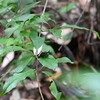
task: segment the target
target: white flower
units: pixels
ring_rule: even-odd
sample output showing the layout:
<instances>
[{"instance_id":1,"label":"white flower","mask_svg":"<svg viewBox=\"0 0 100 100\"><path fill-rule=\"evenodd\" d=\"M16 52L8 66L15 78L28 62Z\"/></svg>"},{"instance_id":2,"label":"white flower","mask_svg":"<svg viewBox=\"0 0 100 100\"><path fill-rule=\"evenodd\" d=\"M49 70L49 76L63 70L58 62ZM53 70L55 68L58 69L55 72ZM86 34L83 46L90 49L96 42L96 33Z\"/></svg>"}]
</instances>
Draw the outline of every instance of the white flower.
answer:
<instances>
[{"instance_id":1,"label":"white flower","mask_svg":"<svg viewBox=\"0 0 100 100\"><path fill-rule=\"evenodd\" d=\"M36 48L33 49L34 55L37 55L41 53L43 46L42 44L40 47L41 48L36 49Z\"/></svg>"}]
</instances>

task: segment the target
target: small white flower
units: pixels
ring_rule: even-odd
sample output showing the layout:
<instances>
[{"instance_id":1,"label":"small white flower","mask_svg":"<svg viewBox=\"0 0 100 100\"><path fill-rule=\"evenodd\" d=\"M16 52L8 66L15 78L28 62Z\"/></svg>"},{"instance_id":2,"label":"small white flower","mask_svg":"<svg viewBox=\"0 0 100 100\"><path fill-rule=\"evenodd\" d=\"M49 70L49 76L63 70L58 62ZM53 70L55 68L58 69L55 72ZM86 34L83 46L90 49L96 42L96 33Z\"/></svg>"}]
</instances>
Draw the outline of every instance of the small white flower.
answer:
<instances>
[{"instance_id":1,"label":"small white flower","mask_svg":"<svg viewBox=\"0 0 100 100\"><path fill-rule=\"evenodd\" d=\"M43 46L42 44L40 47L41 48L36 49L36 48L33 49L34 55L37 55L41 53Z\"/></svg>"}]
</instances>

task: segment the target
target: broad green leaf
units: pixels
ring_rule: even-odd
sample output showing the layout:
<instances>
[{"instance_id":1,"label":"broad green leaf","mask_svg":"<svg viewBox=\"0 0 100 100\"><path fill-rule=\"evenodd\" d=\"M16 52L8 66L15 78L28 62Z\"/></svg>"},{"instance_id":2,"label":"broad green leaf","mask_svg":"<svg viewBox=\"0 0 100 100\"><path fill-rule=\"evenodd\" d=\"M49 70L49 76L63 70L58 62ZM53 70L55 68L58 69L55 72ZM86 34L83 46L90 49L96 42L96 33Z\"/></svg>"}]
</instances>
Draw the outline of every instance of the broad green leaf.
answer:
<instances>
[{"instance_id":1,"label":"broad green leaf","mask_svg":"<svg viewBox=\"0 0 100 100\"><path fill-rule=\"evenodd\" d=\"M49 45L45 44L43 44L42 52L49 52L54 53L54 52L53 48Z\"/></svg>"},{"instance_id":2,"label":"broad green leaf","mask_svg":"<svg viewBox=\"0 0 100 100\"><path fill-rule=\"evenodd\" d=\"M34 62L34 56L33 58L32 53L26 52L22 53L22 54L18 60L17 59L17 63L16 68L11 72L20 72L24 70L29 64L30 66L30 62L33 62L32 65Z\"/></svg>"},{"instance_id":3,"label":"broad green leaf","mask_svg":"<svg viewBox=\"0 0 100 100\"><path fill-rule=\"evenodd\" d=\"M19 41L18 37L17 39L11 38L0 38L0 45L4 45L9 46L13 44L15 44L19 42Z\"/></svg>"},{"instance_id":4,"label":"broad green leaf","mask_svg":"<svg viewBox=\"0 0 100 100\"><path fill-rule=\"evenodd\" d=\"M34 47L32 43L28 43L24 45L27 50L33 50Z\"/></svg>"},{"instance_id":5,"label":"broad green leaf","mask_svg":"<svg viewBox=\"0 0 100 100\"><path fill-rule=\"evenodd\" d=\"M10 46L6 47L4 51L24 51L25 49L19 46Z\"/></svg>"},{"instance_id":6,"label":"broad green leaf","mask_svg":"<svg viewBox=\"0 0 100 100\"><path fill-rule=\"evenodd\" d=\"M2 51L1 53L0 51L0 55L5 54L12 51L24 51L26 50L19 46L8 46L6 47L5 47L1 49Z\"/></svg>"},{"instance_id":7,"label":"broad green leaf","mask_svg":"<svg viewBox=\"0 0 100 100\"><path fill-rule=\"evenodd\" d=\"M66 57L61 57L63 58L57 58L58 63L69 63L73 64L73 63L70 59Z\"/></svg>"},{"instance_id":8,"label":"broad green leaf","mask_svg":"<svg viewBox=\"0 0 100 100\"><path fill-rule=\"evenodd\" d=\"M19 27L19 25L16 25L16 26L9 28L8 27L5 31L6 35L6 37L10 37Z\"/></svg>"},{"instance_id":9,"label":"broad green leaf","mask_svg":"<svg viewBox=\"0 0 100 100\"><path fill-rule=\"evenodd\" d=\"M33 43L35 48L38 49L44 44L45 37L44 39L44 37L39 37L36 31L32 31L34 32L30 34L30 37Z\"/></svg>"},{"instance_id":10,"label":"broad green leaf","mask_svg":"<svg viewBox=\"0 0 100 100\"><path fill-rule=\"evenodd\" d=\"M60 38L61 38L61 29L51 29L49 30L55 37Z\"/></svg>"},{"instance_id":11,"label":"broad green leaf","mask_svg":"<svg viewBox=\"0 0 100 100\"><path fill-rule=\"evenodd\" d=\"M13 33L15 38L19 38L23 37L22 34L23 29L25 31L24 27L25 23L23 22L19 23L21 24L17 24L19 25L18 29L13 32L15 33Z\"/></svg>"},{"instance_id":12,"label":"broad green leaf","mask_svg":"<svg viewBox=\"0 0 100 100\"><path fill-rule=\"evenodd\" d=\"M55 100L60 100L61 94L62 93L58 92L56 85L54 82L55 81L53 81L50 87L50 88L52 95L57 99Z\"/></svg>"},{"instance_id":13,"label":"broad green leaf","mask_svg":"<svg viewBox=\"0 0 100 100\"><path fill-rule=\"evenodd\" d=\"M24 22L30 19L31 19L36 15L32 14L25 14L21 16L20 15L17 19L16 17L16 21L23 21Z\"/></svg>"},{"instance_id":14,"label":"broad green leaf","mask_svg":"<svg viewBox=\"0 0 100 100\"><path fill-rule=\"evenodd\" d=\"M49 55L48 57L43 57L39 58L39 62L45 67L47 67L51 69L56 69L57 67L57 61L54 57Z\"/></svg>"},{"instance_id":15,"label":"broad green leaf","mask_svg":"<svg viewBox=\"0 0 100 100\"><path fill-rule=\"evenodd\" d=\"M19 39L9 38L0 38L0 45L7 45L8 46L16 43L20 40Z\"/></svg>"},{"instance_id":16,"label":"broad green leaf","mask_svg":"<svg viewBox=\"0 0 100 100\"><path fill-rule=\"evenodd\" d=\"M13 38L9 38L6 43L7 47L8 46L15 43L15 39Z\"/></svg>"},{"instance_id":17,"label":"broad green leaf","mask_svg":"<svg viewBox=\"0 0 100 100\"><path fill-rule=\"evenodd\" d=\"M63 7L58 11L61 13L65 13L71 10L75 7L75 3L69 3L69 4Z\"/></svg>"},{"instance_id":18,"label":"broad green leaf","mask_svg":"<svg viewBox=\"0 0 100 100\"><path fill-rule=\"evenodd\" d=\"M43 23L48 24L45 20L45 19L41 17L38 17L34 18L34 19L32 23L35 24Z\"/></svg>"},{"instance_id":19,"label":"broad green leaf","mask_svg":"<svg viewBox=\"0 0 100 100\"><path fill-rule=\"evenodd\" d=\"M20 60L20 62L18 59L17 67L12 71L15 72L20 72L24 70L32 59L32 57L30 58L25 58Z\"/></svg>"},{"instance_id":20,"label":"broad green leaf","mask_svg":"<svg viewBox=\"0 0 100 100\"><path fill-rule=\"evenodd\" d=\"M84 27L82 27L75 25L74 25L65 24L60 27L65 28L73 28L83 30L85 30L89 31L89 29Z\"/></svg>"},{"instance_id":21,"label":"broad green leaf","mask_svg":"<svg viewBox=\"0 0 100 100\"><path fill-rule=\"evenodd\" d=\"M12 76L8 78L3 87L3 91L4 90L0 95L4 95L6 93L10 91L17 86L18 83L24 80L25 80L26 77L30 77L34 76L33 71L34 70L27 68L29 69L25 69L23 72L19 73L16 73Z\"/></svg>"},{"instance_id":22,"label":"broad green leaf","mask_svg":"<svg viewBox=\"0 0 100 100\"><path fill-rule=\"evenodd\" d=\"M0 38L0 45L3 45L7 43L8 39L6 38Z\"/></svg>"}]
</instances>

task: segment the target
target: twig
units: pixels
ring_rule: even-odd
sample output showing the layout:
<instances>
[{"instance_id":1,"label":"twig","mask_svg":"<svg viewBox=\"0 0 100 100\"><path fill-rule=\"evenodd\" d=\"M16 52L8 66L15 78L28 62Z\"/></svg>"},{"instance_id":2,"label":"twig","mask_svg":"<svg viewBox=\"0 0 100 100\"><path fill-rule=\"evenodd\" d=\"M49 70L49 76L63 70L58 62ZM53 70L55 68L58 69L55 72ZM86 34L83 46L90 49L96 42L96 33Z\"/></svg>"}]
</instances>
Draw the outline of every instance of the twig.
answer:
<instances>
[{"instance_id":1,"label":"twig","mask_svg":"<svg viewBox=\"0 0 100 100\"><path fill-rule=\"evenodd\" d=\"M98 71L94 68L95 67L91 65L90 68L91 68L93 72L98 73Z\"/></svg>"},{"instance_id":2,"label":"twig","mask_svg":"<svg viewBox=\"0 0 100 100\"><path fill-rule=\"evenodd\" d=\"M39 75L38 70L38 58L36 54L36 76L38 84L39 92L41 96L41 99L44 100L44 99L41 88L40 87Z\"/></svg>"},{"instance_id":3,"label":"twig","mask_svg":"<svg viewBox=\"0 0 100 100\"><path fill-rule=\"evenodd\" d=\"M48 3L48 0L46 0L43 11L42 10L41 18L44 14ZM42 21L42 24L40 26L40 31L42 31L43 23ZM41 35L40 33L39 36Z\"/></svg>"},{"instance_id":4,"label":"twig","mask_svg":"<svg viewBox=\"0 0 100 100\"><path fill-rule=\"evenodd\" d=\"M44 15L48 2L48 0L46 0L43 11L41 15L42 17Z\"/></svg>"}]
</instances>

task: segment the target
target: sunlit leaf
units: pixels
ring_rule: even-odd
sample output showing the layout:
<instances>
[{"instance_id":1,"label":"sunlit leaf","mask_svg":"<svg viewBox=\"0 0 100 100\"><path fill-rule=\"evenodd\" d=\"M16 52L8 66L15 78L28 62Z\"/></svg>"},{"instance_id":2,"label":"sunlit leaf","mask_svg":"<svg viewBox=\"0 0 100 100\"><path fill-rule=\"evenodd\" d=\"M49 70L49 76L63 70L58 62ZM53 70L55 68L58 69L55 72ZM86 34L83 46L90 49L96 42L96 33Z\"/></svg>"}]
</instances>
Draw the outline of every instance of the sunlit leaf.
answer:
<instances>
[{"instance_id":1,"label":"sunlit leaf","mask_svg":"<svg viewBox=\"0 0 100 100\"><path fill-rule=\"evenodd\" d=\"M20 72L24 70L29 64L30 66L30 62L33 62L32 65L34 62L34 56L33 58L32 53L26 52L25 52L21 54L20 57L17 61L16 68L11 72Z\"/></svg>"},{"instance_id":2,"label":"sunlit leaf","mask_svg":"<svg viewBox=\"0 0 100 100\"><path fill-rule=\"evenodd\" d=\"M43 44L42 52L49 52L54 53L54 52L53 48L49 45L45 44Z\"/></svg>"},{"instance_id":3,"label":"sunlit leaf","mask_svg":"<svg viewBox=\"0 0 100 100\"><path fill-rule=\"evenodd\" d=\"M28 68L29 69L27 69L20 73L16 73L12 76L8 78L3 87L3 91L0 95L0 96L3 95L11 90L17 86L17 84L23 80L25 80L26 77L30 77L33 76L33 70Z\"/></svg>"},{"instance_id":4,"label":"sunlit leaf","mask_svg":"<svg viewBox=\"0 0 100 100\"><path fill-rule=\"evenodd\" d=\"M13 33L14 32L19 28L19 25L16 25L16 26L9 28L8 27L5 31L6 35L6 37L10 37Z\"/></svg>"},{"instance_id":5,"label":"sunlit leaf","mask_svg":"<svg viewBox=\"0 0 100 100\"><path fill-rule=\"evenodd\" d=\"M66 57L61 57L63 58L59 58L56 60L60 63L69 63L73 64L73 63L70 59Z\"/></svg>"},{"instance_id":6,"label":"sunlit leaf","mask_svg":"<svg viewBox=\"0 0 100 100\"><path fill-rule=\"evenodd\" d=\"M49 55L48 57L43 57L39 58L39 62L45 67L47 67L51 69L56 69L57 67L57 61L54 57Z\"/></svg>"},{"instance_id":7,"label":"sunlit leaf","mask_svg":"<svg viewBox=\"0 0 100 100\"><path fill-rule=\"evenodd\" d=\"M43 37L39 37L37 33L38 32L32 31L34 32L30 34L30 37L33 43L35 48L38 49L44 44L44 42L45 38Z\"/></svg>"},{"instance_id":8,"label":"sunlit leaf","mask_svg":"<svg viewBox=\"0 0 100 100\"><path fill-rule=\"evenodd\" d=\"M10 38L0 38L0 45L5 45L9 46L13 44L18 43L19 39L17 38L18 39Z\"/></svg>"},{"instance_id":9,"label":"sunlit leaf","mask_svg":"<svg viewBox=\"0 0 100 100\"><path fill-rule=\"evenodd\" d=\"M16 21L21 21L25 22L25 21L30 19L34 17L36 15L32 14L25 14L21 16L17 18L16 17Z\"/></svg>"},{"instance_id":10,"label":"sunlit leaf","mask_svg":"<svg viewBox=\"0 0 100 100\"><path fill-rule=\"evenodd\" d=\"M61 94L62 93L58 92L56 85L54 82L55 81L53 81L50 87L50 88L52 95L57 99L55 100L60 100Z\"/></svg>"},{"instance_id":11,"label":"sunlit leaf","mask_svg":"<svg viewBox=\"0 0 100 100\"><path fill-rule=\"evenodd\" d=\"M19 46L8 46L6 47L5 47L1 49L2 51L1 53L0 51L0 55L5 54L12 51L24 51L26 50Z\"/></svg>"}]
</instances>

